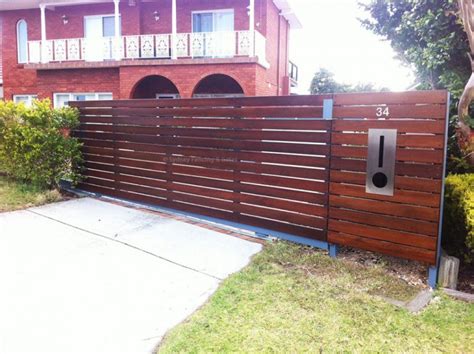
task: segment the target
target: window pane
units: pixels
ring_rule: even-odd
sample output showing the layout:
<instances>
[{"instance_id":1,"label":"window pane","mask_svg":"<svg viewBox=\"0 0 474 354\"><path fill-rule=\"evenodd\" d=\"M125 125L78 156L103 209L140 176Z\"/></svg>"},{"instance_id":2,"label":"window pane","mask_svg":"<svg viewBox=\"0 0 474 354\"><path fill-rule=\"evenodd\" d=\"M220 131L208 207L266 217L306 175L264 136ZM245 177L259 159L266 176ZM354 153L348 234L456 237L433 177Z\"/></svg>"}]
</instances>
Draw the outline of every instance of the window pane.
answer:
<instances>
[{"instance_id":1,"label":"window pane","mask_svg":"<svg viewBox=\"0 0 474 354\"><path fill-rule=\"evenodd\" d=\"M30 107L32 106L33 100L37 99L37 95L14 95L13 98L14 103L22 103L26 105L24 106Z\"/></svg>"},{"instance_id":2,"label":"window pane","mask_svg":"<svg viewBox=\"0 0 474 354\"><path fill-rule=\"evenodd\" d=\"M56 108L61 108L68 105L68 103L70 100L70 95L68 94L56 94L55 97L55 104Z\"/></svg>"},{"instance_id":3,"label":"window pane","mask_svg":"<svg viewBox=\"0 0 474 354\"><path fill-rule=\"evenodd\" d=\"M111 100L113 99L113 95L108 93L104 93L106 94L98 94L98 100Z\"/></svg>"},{"instance_id":4,"label":"window pane","mask_svg":"<svg viewBox=\"0 0 474 354\"><path fill-rule=\"evenodd\" d=\"M104 37L108 37L115 36L115 17L113 16L106 16L108 17L103 17L103 35ZM119 25L119 30L120 28L120 23ZM120 35L121 35L120 31L119 34Z\"/></svg>"},{"instance_id":5,"label":"window pane","mask_svg":"<svg viewBox=\"0 0 474 354\"><path fill-rule=\"evenodd\" d=\"M88 38L93 38L102 37L102 22L100 17L85 17L85 37Z\"/></svg>"},{"instance_id":6,"label":"window pane","mask_svg":"<svg viewBox=\"0 0 474 354\"><path fill-rule=\"evenodd\" d=\"M198 14L193 14L193 32L212 32L213 30L213 14L211 13L196 13Z\"/></svg>"},{"instance_id":7,"label":"window pane","mask_svg":"<svg viewBox=\"0 0 474 354\"><path fill-rule=\"evenodd\" d=\"M233 12L218 12L214 14L215 16L215 26L214 31L234 31L234 16Z\"/></svg>"},{"instance_id":8,"label":"window pane","mask_svg":"<svg viewBox=\"0 0 474 354\"><path fill-rule=\"evenodd\" d=\"M27 45L28 39L27 28L27 24L25 20L20 20L17 25L17 36L18 58L18 62L21 63L26 63L27 61Z\"/></svg>"}]
</instances>

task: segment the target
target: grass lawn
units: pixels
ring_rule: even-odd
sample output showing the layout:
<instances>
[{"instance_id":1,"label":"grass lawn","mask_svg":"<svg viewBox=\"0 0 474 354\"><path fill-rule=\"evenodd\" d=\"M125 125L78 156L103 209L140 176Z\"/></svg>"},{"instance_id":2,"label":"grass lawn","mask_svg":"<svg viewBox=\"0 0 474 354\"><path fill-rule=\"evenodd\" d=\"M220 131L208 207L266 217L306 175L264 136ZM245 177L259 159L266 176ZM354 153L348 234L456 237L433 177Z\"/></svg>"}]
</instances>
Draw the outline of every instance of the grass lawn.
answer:
<instances>
[{"instance_id":1,"label":"grass lawn","mask_svg":"<svg viewBox=\"0 0 474 354\"><path fill-rule=\"evenodd\" d=\"M13 181L5 177L0 175L0 212L10 211L53 202L61 200L61 194L55 190L52 191L40 189L27 184L19 183Z\"/></svg>"},{"instance_id":2,"label":"grass lawn","mask_svg":"<svg viewBox=\"0 0 474 354\"><path fill-rule=\"evenodd\" d=\"M472 352L474 348L474 305L453 300L438 292L430 305L419 314L413 314L382 301L382 295L407 301L420 289L408 285L399 279L387 274L382 267L369 267L346 261L330 259L325 253L282 242L268 244L263 252L255 257L249 267L225 280L212 299L189 319L168 333L159 349L159 353L190 352L331 352L353 351L388 352Z\"/></svg>"}]
</instances>

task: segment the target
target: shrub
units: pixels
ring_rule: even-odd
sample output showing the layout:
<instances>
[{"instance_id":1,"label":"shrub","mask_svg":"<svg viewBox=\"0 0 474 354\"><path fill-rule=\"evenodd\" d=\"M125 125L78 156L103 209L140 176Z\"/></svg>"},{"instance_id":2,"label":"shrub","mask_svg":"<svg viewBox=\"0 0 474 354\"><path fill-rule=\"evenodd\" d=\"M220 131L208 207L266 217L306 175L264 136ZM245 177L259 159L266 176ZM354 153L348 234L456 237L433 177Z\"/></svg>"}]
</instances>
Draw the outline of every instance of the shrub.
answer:
<instances>
[{"instance_id":1,"label":"shrub","mask_svg":"<svg viewBox=\"0 0 474 354\"><path fill-rule=\"evenodd\" d=\"M32 107L28 108L21 104L15 104L11 102L0 102L0 169L13 178L31 183L38 186L51 188L56 187L61 179L67 179L74 183L80 179L79 166L82 160L80 149L81 145L77 139L66 136L61 130L66 129L72 129L79 124L79 115L77 110L69 107L58 109L53 109L49 100L35 101Z\"/></svg>"},{"instance_id":2,"label":"shrub","mask_svg":"<svg viewBox=\"0 0 474 354\"><path fill-rule=\"evenodd\" d=\"M474 262L474 174L464 174L460 175L451 175L446 178L446 184L443 230L443 247L451 254L463 258L465 262L470 263Z\"/></svg>"}]
</instances>

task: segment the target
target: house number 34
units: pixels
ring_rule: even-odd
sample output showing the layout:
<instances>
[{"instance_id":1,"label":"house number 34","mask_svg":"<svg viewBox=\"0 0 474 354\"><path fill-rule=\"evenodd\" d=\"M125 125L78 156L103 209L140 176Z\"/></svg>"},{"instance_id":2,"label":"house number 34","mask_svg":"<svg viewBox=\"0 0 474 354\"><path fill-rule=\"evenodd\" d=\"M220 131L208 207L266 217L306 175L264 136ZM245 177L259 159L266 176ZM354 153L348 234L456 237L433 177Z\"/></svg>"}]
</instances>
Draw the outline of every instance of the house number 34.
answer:
<instances>
[{"instance_id":1,"label":"house number 34","mask_svg":"<svg viewBox=\"0 0 474 354\"><path fill-rule=\"evenodd\" d=\"M390 115L389 107L383 106L381 107L377 107L376 110L376 116L379 117L389 117Z\"/></svg>"}]
</instances>

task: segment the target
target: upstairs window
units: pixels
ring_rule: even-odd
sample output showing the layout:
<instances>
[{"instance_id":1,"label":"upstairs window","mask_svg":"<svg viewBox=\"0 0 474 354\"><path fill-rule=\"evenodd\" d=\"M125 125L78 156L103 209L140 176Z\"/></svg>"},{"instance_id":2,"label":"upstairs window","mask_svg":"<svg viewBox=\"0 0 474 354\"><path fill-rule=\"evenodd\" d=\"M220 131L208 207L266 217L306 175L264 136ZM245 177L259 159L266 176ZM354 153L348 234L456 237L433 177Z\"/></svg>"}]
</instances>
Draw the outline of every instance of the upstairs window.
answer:
<instances>
[{"instance_id":1,"label":"upstairs window","mask_svg":"<svg viewBox=\"0 0 474 354\"><path fill-rule=\"evenodd\" d=\"M17 41L18 59L18 63L27 63L27 49L28 39L27 22L23 19L17 22Z\"/></svg>"},{"instance_id":2,"label":"upstairs window","mask_svg":"<svg viewBox=\"0 0 474 354\"><path fill-rule=\"evenodd\" d=\"M230 31L234 31L234 10L217 10L215 11L197 12L193 12L193 32L211 32Z\"/></svg>"},{"instance_id":3,"label":"upstairs window","mask_svg":"<svg viewBox=\"0 0 474 354\"><path fill-rule=\"evenodd\" d=\"M84 22L85 38L94 38L115 37L115 15L95 15L93 16L84 16ZM119 31L118 35L121 36L121 19L119 15Z\"/></svg>"}]
</instances>

